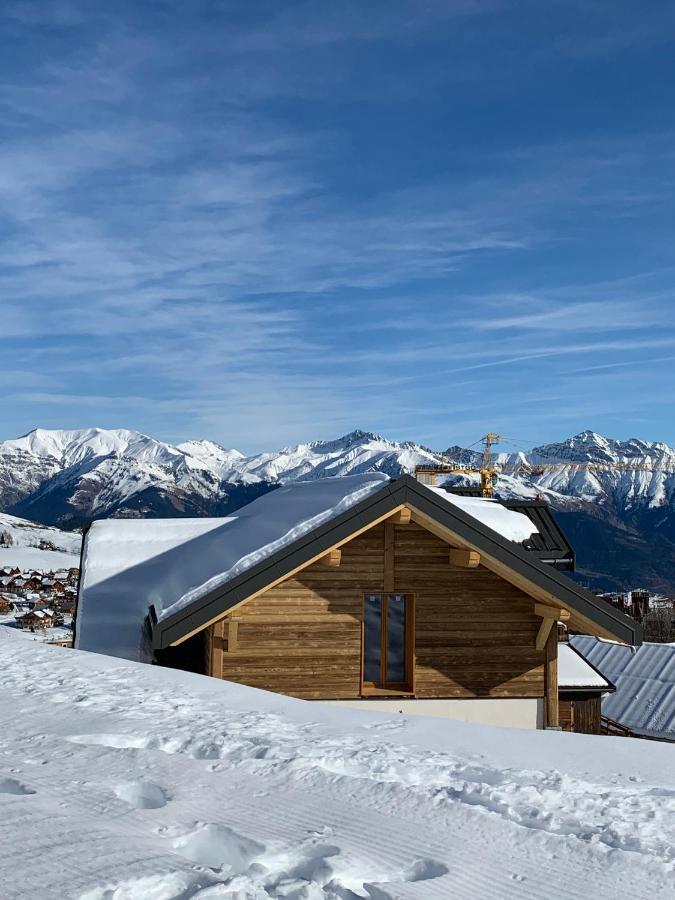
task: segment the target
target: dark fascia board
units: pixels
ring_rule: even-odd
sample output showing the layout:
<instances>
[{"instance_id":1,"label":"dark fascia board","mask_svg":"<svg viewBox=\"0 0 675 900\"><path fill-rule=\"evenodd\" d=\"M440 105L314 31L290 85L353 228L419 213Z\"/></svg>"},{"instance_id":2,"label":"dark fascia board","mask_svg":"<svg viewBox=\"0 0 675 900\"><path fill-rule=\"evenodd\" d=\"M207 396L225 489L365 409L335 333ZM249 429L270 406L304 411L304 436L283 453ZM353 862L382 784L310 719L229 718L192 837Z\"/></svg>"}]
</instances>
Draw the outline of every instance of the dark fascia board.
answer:
<instances>
[{"instance_id":1,"label":"dark fascia board","mask_svg":"<svg viewBox=\"0 0 675 900\"><path fill-rule=\"evenodd\" d=\"M544 563L540 563L533 554L483 524L457 506L452 506L408 474L388 484L350 509L300 538L221 587L215 589L187 608L158 621L152 609L153 649L165 649L174 642L199 629L269 584L318 555L402 504L409 504L510 568L519 575L556 596L563 607L568 607L595 622L621 640L635 645L642 644L642 626Z\"/></svg>"}]
</instances>

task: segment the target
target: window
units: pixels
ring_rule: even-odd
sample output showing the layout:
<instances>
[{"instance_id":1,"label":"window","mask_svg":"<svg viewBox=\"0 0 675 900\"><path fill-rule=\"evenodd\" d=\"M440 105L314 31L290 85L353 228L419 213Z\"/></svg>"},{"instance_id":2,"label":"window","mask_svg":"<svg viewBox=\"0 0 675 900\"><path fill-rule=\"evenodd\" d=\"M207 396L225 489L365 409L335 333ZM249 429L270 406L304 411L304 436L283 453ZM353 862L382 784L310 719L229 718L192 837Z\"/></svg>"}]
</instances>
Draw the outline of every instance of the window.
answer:
<instances>
[{"instance_id":1,"label":"window","mask_svg":"<svg viewBox=\"0 0 675 900\"><path fill-rule=\"evenodd\" d=\"M412 655L414 620L414 604L412 595L394 594L367 594L364 598L363 627L363 688L365 693L381 691L412 692Z\"/></svg>"}]
</instances>

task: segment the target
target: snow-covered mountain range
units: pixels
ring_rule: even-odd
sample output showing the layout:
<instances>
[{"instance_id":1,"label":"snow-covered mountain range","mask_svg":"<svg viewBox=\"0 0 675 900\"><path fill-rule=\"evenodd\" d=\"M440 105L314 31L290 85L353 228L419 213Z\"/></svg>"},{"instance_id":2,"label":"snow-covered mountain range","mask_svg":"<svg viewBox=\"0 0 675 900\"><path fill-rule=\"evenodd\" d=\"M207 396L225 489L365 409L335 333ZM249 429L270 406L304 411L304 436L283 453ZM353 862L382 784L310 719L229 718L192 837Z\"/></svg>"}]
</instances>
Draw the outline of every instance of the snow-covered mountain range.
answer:
<instances>
[{"instance_id":1,"label":"snow-covered mountain range","mask_svg":"<svg viewBox=\"0 0 675 900\"><path fill-rule=\"evenodd\" d=\"M70 431L37 429L22 437L0 443L0 510L48 524L73 527L100 516L193 516L226 514L282 482L359 473L375 470L394 476L413 471L416 465L454 460L473 466L480 460L477 451L454 447L439 452L412 442L398 443L369 432L355 431L333 441L317 441L250 456L200 439L173 445L134 431L93 429ZM498 484L498 494L524 497L545 496L559 512L578 553L583 574L592 581L607 586L640 582L675 593L675 450L664 443L636 440L618 441L587 431L561 442L497 456L503 471ZM589 463L603 464L603 468L588 468ZM460 476L469 482L474 476Z\"/></svg>"}]
</instances>

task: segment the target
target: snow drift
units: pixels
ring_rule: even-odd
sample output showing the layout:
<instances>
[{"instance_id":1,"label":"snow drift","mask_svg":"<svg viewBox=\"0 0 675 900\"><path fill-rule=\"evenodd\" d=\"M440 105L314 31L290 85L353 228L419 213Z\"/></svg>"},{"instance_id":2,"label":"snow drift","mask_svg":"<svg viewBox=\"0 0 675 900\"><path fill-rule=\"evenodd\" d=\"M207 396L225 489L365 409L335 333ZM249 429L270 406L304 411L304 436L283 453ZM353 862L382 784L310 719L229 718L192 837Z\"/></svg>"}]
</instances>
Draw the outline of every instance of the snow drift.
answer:
<instances>
[{"instance_id":1,"label":"snow drift","mask_svg":"<svg viewBox=\"0 0 675 900\"><path fill-rule=\"evenodd\" d=\"M359 900L496 900L598 900L607 896L649 900L671 897L675 870L675 783L671 746L636 740L480 727L442 720L389 716L300 701L178 671L140 665L95 654L30 645L0 628L3 682L0 704L3 726L0 772L0 881L3 900Z\"/></svg>"}]
</instances>

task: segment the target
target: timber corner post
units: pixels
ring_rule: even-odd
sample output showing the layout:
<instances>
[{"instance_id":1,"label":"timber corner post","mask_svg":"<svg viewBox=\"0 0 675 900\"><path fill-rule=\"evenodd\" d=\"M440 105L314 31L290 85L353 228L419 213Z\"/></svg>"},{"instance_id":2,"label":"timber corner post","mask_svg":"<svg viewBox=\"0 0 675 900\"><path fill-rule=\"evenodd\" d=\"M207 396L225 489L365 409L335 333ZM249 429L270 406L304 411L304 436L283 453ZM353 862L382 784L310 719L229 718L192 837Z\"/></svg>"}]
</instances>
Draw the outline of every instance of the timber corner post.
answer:
<instances>
[{"instance_id":1,"label":"timber corner post","mask_svg":"<svg viewBox=\"0 0 675 900\"><path fill-rule=\"evenodd\" d=\"M552 628L548 636L545 647L545 699L544 722L545 728L559 730L559 701L558 678L558 651L557 628Z\"/></svg>"}]
</instances>

